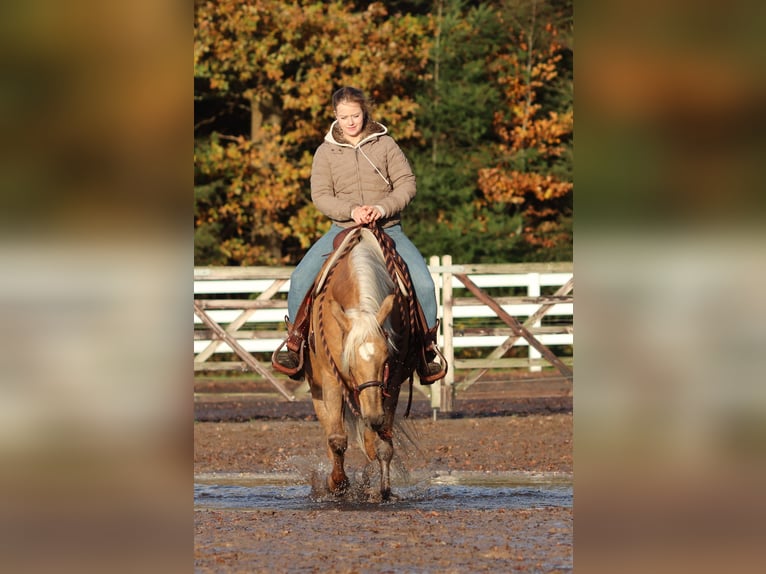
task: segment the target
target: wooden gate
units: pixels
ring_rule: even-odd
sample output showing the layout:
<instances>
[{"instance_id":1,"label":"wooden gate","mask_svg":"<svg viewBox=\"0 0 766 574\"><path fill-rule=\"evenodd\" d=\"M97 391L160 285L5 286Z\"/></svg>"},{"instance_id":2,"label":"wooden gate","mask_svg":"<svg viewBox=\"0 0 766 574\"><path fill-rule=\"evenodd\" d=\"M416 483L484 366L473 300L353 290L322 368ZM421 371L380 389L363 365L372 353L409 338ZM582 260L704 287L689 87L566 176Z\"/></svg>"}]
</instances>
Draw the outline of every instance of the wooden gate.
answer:
<instances>
[{"instance_id":1,"label":"wooden gate","mask_svg":"<svg viewBox=\"0 0 766 574\"><path fill-rule=\"evenodd\" d=\"M439 296L440 306L442 348L452 369L431 395L431 406L450 413L454 395L476 383L488 370L522 368L538 371L548 362L571 384L573 377L571 366L573 359L572 354L559 358L548 346L555 345L573 348L573 263L543 263L464 265L453 265L451 256L444 256L440 262L438 257L432 257L429 264ZM522 344L530 348L526 358L504 358L514 345ZM479 358L462 356L455 348L483 349L488 347L493 350ZM487 290L501 288L527 291L523 294L491 296ZM456 371L471 370L464 377L456 378ZM556 319L543 324L545 316ZM557 287L552 294L542 292Z\"/></svg>"},{"instance_id":2,"label":"wooden gate","mask_svg":"<svg viewBox=\"0 0 766 574\"><path fill-rule=\"evenodd\" d=\"M250 267L203 267L194 269L194 304L195 326L194 361L195 371L250 370L257 372L272 384L287 400L294 401L295 397L284 385L269 363L257 359L252 352L273 352L284 337L284 330L275 328L287 313L287 301L274 298L277 294L287 292L292 268ZM215 353L234 353L241 361L208 361ZM271 330L248 331L241 329L248 323L260 324L267 323L272 325ZM199 329L196 324L202 322L208 329ZM201 295L212 295L217 298L201 299Z\"/></svg>"}]
</instances>

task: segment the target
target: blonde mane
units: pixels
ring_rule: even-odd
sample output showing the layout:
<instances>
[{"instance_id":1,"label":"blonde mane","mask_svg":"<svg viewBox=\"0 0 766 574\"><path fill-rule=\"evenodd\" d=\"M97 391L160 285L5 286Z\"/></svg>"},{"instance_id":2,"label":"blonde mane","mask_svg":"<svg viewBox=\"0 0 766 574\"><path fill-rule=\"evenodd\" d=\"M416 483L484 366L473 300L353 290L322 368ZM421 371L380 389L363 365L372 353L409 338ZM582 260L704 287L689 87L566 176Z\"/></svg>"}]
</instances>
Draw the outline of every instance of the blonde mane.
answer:
<instances>
[{"instance_id":1,"label":"blonde mane","mask_svg":"<svg viewBox=\"0 0 766 574\"><path fill-rule=\"evenodd\" d=\"M359 300L357 308L346 309L346 313L350 319L352 326L347 335L342 360L342 365L344 370L353 365L357 349L370 338L387 336L389 354L395 350L390 322L387 318L383 326L378 324L376 316L384 299L394 291L394 285L381 254L377 241L374 237L363 234L359 243L351 252L348 263L351 275L358 281Z\"/></svg>"}]
</instances>

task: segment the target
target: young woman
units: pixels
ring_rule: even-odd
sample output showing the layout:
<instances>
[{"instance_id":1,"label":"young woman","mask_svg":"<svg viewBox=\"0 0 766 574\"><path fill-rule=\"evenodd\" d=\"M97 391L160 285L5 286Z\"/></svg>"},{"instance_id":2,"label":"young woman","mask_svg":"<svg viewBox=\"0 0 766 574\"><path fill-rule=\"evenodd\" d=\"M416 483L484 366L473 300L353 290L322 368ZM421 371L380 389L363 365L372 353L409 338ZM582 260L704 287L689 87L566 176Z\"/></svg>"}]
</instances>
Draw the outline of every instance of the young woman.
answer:
<instances>
[{"instance_id":1,"label":"young woman","mask_svg":"<svg viewBox=\"0 0 766 574\"><path fill-rule=\"evenodd\" d=\"M330 230L313 245L293 272L288 297L288 351L277 354L275 360L283 372L296 371L299 364L298 352L305 332L307 317L298 315L299 308L332 248L334 238L345 228L376 221L394 241L399 254L406 263L429 330L426 336L427 362L424 372L435 376L445 368L433 361L434 352L428 352L435 342L437 323L437 308L434 285L424 259L402 229L399 215L416 194L416 180L407 159L392 137L387 134L387 128L371 118L370 105L362 91L352 87L343 87L333 94L332 103L336 118L314 156L311 177L311 197L317 208L333 221Z\"/></svg>"}]
</instances>

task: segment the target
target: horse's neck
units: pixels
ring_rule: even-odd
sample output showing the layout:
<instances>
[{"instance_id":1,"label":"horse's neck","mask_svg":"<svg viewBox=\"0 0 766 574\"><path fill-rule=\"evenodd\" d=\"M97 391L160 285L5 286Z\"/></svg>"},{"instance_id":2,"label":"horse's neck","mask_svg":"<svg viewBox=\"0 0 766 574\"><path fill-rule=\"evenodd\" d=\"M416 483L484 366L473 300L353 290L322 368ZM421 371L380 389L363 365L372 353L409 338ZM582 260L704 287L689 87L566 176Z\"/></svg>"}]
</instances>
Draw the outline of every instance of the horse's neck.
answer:
<instances>
[{"instance_id":1,"label":"horse's neck","mask_svg":"<svg viewBox=\"0 0 766 574\"><path fill-rule=\"evenodd\" d=\"M343 240L334 250L327 259L315 281L314 288L314 295L319 294L324 286L330 271L337 263L340 259L350 251L352 241L357 241L361 228L353 228L345 233Z\"/></svg>"}]
</instances>

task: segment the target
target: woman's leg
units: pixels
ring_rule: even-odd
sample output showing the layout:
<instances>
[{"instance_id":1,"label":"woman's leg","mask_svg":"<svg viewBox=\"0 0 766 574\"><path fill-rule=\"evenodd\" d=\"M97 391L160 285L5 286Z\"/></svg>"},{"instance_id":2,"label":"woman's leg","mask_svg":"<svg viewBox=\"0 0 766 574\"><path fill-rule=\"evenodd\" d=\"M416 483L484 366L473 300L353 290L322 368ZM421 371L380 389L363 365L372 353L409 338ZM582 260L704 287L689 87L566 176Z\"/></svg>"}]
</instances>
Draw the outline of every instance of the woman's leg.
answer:
<instances>
[{"instance_id":1,"label":"woman's leg","mask_svg":"<svg viewBox=\"0 0 766 574\"><path fill-rule=\"evenodd\" d=\"M329 231L319 239L309 250L292 273L288 295L288 320L293 323L300 305L313 284L327 257L333 250L332 244L334 239L343 229L333 223Z\"/></svg>"},{"instance_id":2,"label":"woman's leg","mask_svg":"<svg viewBox=\"0 0 766 574\"><path fill-rule=\"evenodd\" d=\"M424 258L417 248L404 233L400 225L395 225L383 230L395 241L397 250L408 267L417 297L422 307L428 327L432 328L436 325L437 315L437 305L434 284Z\"/></svg>"}]
</instances>

